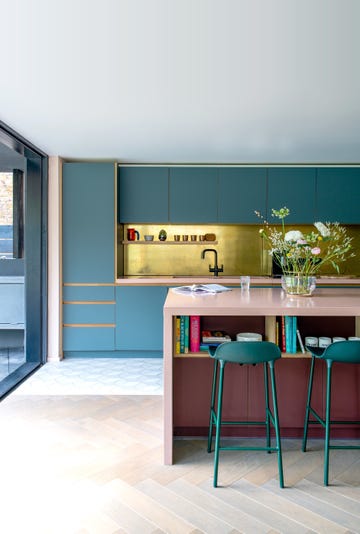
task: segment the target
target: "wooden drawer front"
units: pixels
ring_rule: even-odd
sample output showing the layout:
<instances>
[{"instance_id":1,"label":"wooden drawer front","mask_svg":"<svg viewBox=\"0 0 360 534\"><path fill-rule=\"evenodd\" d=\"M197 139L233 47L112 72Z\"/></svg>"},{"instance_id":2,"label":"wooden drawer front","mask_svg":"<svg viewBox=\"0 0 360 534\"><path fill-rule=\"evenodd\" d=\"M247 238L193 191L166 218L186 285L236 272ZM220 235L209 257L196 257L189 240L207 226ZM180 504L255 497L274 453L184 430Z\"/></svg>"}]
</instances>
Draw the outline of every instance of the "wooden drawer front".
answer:
<instances>
[{"instance_id":1,"label":"wooden drawer front","mask_svg":"<svg viewBox=\"0 0 360 534\"><path fill-rule=\"evenodd\" d=\"M65 304L63 308L63 321L64 325L73 324L100 324L115 325L115 304Z\"/></svg>"},{"instance_id":2,"label":"wooden drawer front","mask_svg":"<svg viewBox=\"0 0 360 534\"><path fill-rule=\"evenodd\" d=\"M115 286L64 286L63 291L63 301L115 301Z\"/></svg>"},{"instance_id":3,"label":"wooden drawer front","mask_svg":"<svg viewBox=\"0 0 360 534\"><path fill-rule=\"evenodd\" d=\"M108 350L110 351L114 350L115 328L107 327L65 327L63 330L63 350L66 351L76 350L83 351Z\"/></svg>"}]
</instances>

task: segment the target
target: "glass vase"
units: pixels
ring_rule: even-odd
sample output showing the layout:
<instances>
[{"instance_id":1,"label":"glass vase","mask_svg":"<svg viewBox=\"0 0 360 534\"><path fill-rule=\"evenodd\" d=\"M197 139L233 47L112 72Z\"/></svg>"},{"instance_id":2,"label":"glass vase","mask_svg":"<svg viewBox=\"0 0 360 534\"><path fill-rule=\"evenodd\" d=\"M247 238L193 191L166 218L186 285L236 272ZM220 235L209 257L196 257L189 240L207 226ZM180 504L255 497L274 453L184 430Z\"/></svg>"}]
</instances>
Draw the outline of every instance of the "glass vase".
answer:
<instances>
[{"instance_id":1,"label":"glass vase","mask_svg":"<svg viewBox=\"0 0 360 534\"><path fill-rule=\"evenodd\" d=\"M281 278L281 285L286 294L290 296L311 296L316 288L316 280L315 276L311 276L300 274L284 274Z\"/></svg>"}]
</instances>

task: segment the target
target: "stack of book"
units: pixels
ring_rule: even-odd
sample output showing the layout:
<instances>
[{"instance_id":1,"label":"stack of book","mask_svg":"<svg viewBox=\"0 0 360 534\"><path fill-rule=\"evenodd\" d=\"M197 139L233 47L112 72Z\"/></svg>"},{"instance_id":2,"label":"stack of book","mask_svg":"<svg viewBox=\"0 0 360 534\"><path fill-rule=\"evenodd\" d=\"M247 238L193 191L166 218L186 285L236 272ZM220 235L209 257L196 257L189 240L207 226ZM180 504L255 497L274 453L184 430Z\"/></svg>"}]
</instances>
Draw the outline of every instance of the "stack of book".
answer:
<instances>
[{"instance_id":1,"label":"stack of book","mask_svg":"<svg viewBox=\"0 0 360 534\"><path fill-rule=\"evenodd\" d=\"M207 351L210 345L218 345L222 343L231 341L230 335L222 331L213 331L205 330L201 331L200 316L177 316L175 326L175 354L181 354L196 353L200 351Z\"/></svg>"},{"instance_id":2,"label":"stack of book","mask_svg":"<svg viewBox=\"0 0 360 534\"><path fill-rule=\"evenodd\" d=\"M216 346L222 343L226 342L230 342L231 340L230 336L226 333L222 331L215 331L203 330L201 334L202 340L200 347L200 351L207 351L209 346Z\"/></svg>"}]
</instances>

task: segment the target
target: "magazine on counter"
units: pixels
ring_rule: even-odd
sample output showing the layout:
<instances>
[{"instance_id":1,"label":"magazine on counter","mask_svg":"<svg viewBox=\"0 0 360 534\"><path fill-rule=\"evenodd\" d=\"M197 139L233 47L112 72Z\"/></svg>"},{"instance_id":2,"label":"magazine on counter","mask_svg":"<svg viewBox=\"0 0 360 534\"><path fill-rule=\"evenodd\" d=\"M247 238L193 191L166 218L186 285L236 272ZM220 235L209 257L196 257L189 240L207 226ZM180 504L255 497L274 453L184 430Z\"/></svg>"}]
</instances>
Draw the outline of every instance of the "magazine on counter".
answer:
<instances>
[{"instance_id":1,"label":"magazine on counter","mask_svg":"<svg viewBox=\"0 0 360 534\"><path fill-rule=\"evenodd\" d=\"M195 284L187 286L181 286L172 288L173 291L180 294L196 295L197 294L203 295L204 294L215 294L220 292L231 291L231 289L219 284Z\"/></svg>"}]
</instances>

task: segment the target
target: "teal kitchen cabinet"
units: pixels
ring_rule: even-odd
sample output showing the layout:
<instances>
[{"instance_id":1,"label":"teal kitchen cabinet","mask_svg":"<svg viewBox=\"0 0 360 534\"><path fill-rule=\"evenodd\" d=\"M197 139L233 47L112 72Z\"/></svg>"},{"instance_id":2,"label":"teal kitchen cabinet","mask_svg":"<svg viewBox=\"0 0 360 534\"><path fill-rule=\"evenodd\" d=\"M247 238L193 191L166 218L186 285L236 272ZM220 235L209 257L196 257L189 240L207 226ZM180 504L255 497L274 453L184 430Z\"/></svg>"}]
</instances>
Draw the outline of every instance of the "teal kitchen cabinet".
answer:
<instances>
[{"instance_id":1,"label":"teal kitchen cabinet","mask_svg":"<svg viewBox=\"0 0 360 534\"><path fill-rule=\"evenodd\" d=\"M116 287L116 349L124 352L124 356L131 357L147 356L154 357L161 357L163 352L163 308L167 292L167 287L157 286L149 287Z\"/></svg>"},{"instance_id":2,"label":"teal kitchen cabinet","mask_svg":"<svg viewBox=\"0 0 360 534\"><path fill-rule=\"evenodd\" d=\"M168 212L168 167L124 167L120 166L118 170L118 219L120 223L157 223L168 222L169 217Z\"/></svg>"},{"instance_id":3,"label":"teal kitchen cabinet","mask_svg":"<svg viewBox=\"0 0 360 534\"><path fill-rule=\"evenodd\" d=\"M213 223L218 221L217 197L218 193L218 169L207 167L170 167L169 195L169 219L171 223Z\"/></svg>"},{"instance_id":4,"label":"teal kitchen cabinet","mask_svg":"<svg viewBox=\"0 0 360 534\"><path fill-rule=\"evenodd\" d=\"M63 283L114 283L115 275L115 198L115 167L113 163L64 163L63 168L63 189L62 193L63 205Z\"/></svg>"},{"instance_id":5,"label":"teal kitchen cabinet","mask_svg":"<svg viewBox=\"0 0 360 534\"><path fill-rule=\"evenodd\" d=\"M265 215L266 211L267 175L265 168L245 168L229 167L229 168L219 168L219 187L218 210L218 221L221 223L236 223L240 224L253 223L261 222L254 212L256 210Z\"/></svg>"},{"instance_id":6,"label":"teal kitchen cabinet","mask_svg":"<svg viewBox=\"0 0 360 534\"><path fill-rule=\"evenodd\" d=\"M334 167L332 168L319 168L317 172L317 199L316 218L324 222L339 222L345 224L360 224L360 168L350 168Z\"/></svg>"},{"instance_id":7,"label":"teal kitchen cabinet","mask_svg":"<svg viewBox=\"0 0 360 534\"><path fill-rule=\"evenodd\" d=\"M290 209L290 214L286 219L287 223L314 224L315 216L316 168L309 168L272 167L268 169L268 195L267 220L273 224L281 221L271 216L271 209L279 209L285 206Z\"/></svg>"},{"instance_id":8,"label":"teal kitchen cabinet","mask_svg":"<svg viewBox=\"0 0 360 534\"><path fill-rule=\"evenodd\" d=\"M80 356L86 351L88 357L95 351L114 351L115 347L115 286L81 286L65 286L63 290L63 348L66 357L71 351L72 355Z\"/></svg>"},{"instance_id":9,"label":"teal kitchen cabinet","mask_svg":"<svg viewBox=\"0 0 360 534\"><path fill-rule=\"evenodd\" d=\"M114 351L115 328L111 327L98 327L78 326L74 327L68 326L63 327L63 348L65 357L71 356L80 357L84 355L87 357L93 357L102 356L104 351L109 352L109 357L111 357L112 351Z\"/></svg>"}]
</instances>

